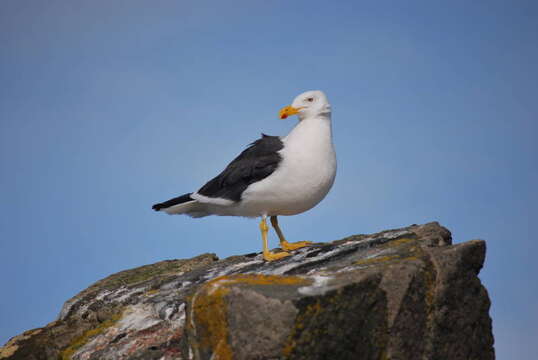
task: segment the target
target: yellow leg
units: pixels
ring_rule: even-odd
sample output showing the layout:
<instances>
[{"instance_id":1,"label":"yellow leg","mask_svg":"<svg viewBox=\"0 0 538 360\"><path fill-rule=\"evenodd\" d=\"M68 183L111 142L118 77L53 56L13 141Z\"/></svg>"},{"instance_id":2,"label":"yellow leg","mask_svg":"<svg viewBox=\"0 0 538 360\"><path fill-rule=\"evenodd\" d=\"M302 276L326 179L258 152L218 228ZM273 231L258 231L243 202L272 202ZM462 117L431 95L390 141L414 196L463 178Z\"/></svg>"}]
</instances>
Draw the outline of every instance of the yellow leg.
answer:
<instances>
[{"instance_id":1,"label":"yellow leg","mask_svg":"<svg viewBox=\"0 0 538 360\"><path fill-rule=\"evenodd\" d=\"M311 242L307 241L296 242L292 243L287 242L278 224L278 221L277 216L271 216L271 223L277 234L279 238L281 248L286 251L290 251L298 249L307 246L311 244Z\"/></svg>"},{"instance_id":2,"label":"yellow leg","mask_svg":"<svg viewBox=\"0 0 538 360\"><path fill-rule=\"evenodd\" d=\"M266 220L266 216L263 216L259 226L262 234L263 244L263 256L266 261L271 261L280 259L287 256L291 255L290 253L284 252L273 253L269 251L268 246L267 235L269 228L267 225Z\"/></svg>"}]
</instances>

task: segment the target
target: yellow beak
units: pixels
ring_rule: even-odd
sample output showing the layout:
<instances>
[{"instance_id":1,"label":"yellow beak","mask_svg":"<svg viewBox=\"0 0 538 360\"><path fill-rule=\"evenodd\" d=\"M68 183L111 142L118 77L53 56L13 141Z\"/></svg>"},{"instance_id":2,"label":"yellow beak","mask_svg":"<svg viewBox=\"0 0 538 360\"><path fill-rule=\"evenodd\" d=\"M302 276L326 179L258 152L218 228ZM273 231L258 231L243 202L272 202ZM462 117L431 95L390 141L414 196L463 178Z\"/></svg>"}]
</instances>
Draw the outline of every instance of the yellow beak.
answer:
<instances>
[{"instance_id":1,"label":"yellow beak","mask_svg":"<svg viewBox=\"0 0 538 360\"><path fill-rule=\"evenodd\" d=\"M285 119L289 116L294 115L298 113L300 109L292 107L293 106L286 106L280 110L279 115L280 119Z\"/></svg>"}]
</instances>

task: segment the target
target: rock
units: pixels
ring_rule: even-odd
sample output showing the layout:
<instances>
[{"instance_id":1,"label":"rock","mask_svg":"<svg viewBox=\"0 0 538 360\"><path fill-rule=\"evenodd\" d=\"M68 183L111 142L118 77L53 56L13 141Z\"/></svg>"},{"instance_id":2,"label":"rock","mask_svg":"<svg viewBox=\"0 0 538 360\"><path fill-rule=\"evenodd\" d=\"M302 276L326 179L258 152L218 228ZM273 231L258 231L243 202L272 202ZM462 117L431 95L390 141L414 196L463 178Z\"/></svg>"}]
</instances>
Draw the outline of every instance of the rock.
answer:
<instances>
[{"instance_id":1,"label":"rock","mask_svg":"<svg viewBox=\"0 0 538 360\"><path fill-rule=\"evenodd\" d=\"M66 302L57 320L40 329L31 330L11 339L0 351L0 359L69 359L82 360L105 359L222 359L494 359L493 339L489 314L490 303L487 292L477 276L484 262L485 242L479 239L452 246L450 232L435 222L367 235L357 235L329 243L318 244L295 251L293 256L271 263L264 262L260 254L252 254L219 260L214 254L204 254L188 260L169 260L118 273L96 283Z\"/></svg>"}]
</instances>

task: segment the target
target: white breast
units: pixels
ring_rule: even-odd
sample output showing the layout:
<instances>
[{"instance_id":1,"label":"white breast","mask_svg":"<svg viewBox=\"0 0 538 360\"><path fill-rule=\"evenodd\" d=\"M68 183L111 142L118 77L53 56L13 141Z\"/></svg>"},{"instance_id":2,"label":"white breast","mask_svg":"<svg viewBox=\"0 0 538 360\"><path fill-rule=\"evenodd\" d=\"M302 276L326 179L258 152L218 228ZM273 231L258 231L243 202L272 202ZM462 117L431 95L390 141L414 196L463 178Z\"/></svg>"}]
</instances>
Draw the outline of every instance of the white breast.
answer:
<instances>
[{"instance_id":1,"label":"white breast","mask_svg":"<svg viewBox=\"0 0 538 360\"><path fill-rule=\"evenodd\" d=\"M332 186L336 175L336 157L332 142L331 123L328 117L304 119L283 139L284 147L280 152L283 160L275 172L265 179L249 186L242 195L241 203L237 209L239 215L243 216L278 215L293 215L301 213L310 209L316 205L325 197Z\"/></svg>"}]
</instances>

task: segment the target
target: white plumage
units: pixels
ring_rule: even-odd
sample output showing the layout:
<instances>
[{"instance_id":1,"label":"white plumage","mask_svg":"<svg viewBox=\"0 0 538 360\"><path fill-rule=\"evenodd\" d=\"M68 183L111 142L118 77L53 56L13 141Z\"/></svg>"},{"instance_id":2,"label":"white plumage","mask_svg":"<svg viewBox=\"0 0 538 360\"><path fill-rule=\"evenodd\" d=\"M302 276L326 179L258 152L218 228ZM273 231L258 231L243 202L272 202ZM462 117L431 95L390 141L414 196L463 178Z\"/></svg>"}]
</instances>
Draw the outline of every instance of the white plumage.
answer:
<instances>
[{"instance_id":1,"label":"white plumage","mask_svg":"<svg viewBox=\"0 0 538 360\"><path fill-rule=\"evenodd\" d=\"M284 146L280 153L282 157L282 161L276 171L262 181L250 185L243 194L241 203L237 209L238 215L250 217L254 216L295 215L307 211L316 205L326 196L333 184L336 173L336 157L332 141L330 117L313 117L301 120L290 133L282 139Z\"/></svg>"},{"instance_id":2,"label":"white plumage","mask_svg":"<svg viewBox=\"0 0 538 360\"><path fill-rule=\"evenodd\" d=\"M262 217L261 229L269 215L282 243L286 242L278 226L276 215L294 215L307 211L316 205L326 196L333 184L337 168L336 157L332 140L331 107L324 93L320 91L308 91L296 97L291 106L283 108L280 114L281 118L296 114L299 118L299 122L286 137L278 137L264 136L255 142L233 161L228 166L222 173L195 192L184 195L153 206L154 210L161 210L171 214L184 214L194 217L201 217L211 215L257 217ZM265 257L269 260L275 260L269 256ZM267 252L264 245L264 257ZM284 253L273 254L269 255L288 254Z\"/></svg>"}]
</instances>

